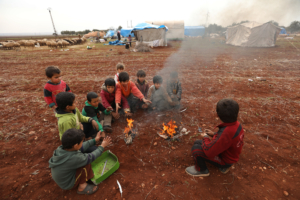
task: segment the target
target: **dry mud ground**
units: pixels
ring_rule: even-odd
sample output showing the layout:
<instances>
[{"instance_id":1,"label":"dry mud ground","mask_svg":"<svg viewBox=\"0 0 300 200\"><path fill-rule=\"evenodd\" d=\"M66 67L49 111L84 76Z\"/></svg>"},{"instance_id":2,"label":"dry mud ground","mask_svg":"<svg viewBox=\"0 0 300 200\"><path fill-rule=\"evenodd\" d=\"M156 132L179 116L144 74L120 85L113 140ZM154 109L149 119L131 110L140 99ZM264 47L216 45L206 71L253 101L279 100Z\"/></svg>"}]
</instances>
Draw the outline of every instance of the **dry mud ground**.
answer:
<instances>
[{"instance_id":1,"label":"dry mud ground","mask_svg":"<svg viewBox=\"0 0 300 200\"><path fill-rule=\"evenodd\" d=\"M7 199L108 199L191 199L300 199L299 155L300 147L299 119L300 101L299 87L300 75L300 41L297 37L294 41L279 40L275 48L244 48L225 45L219 40L190 40L186 42L173 42L170 47L160 47L149 53L138 53L126 51L123 46L104 46L98 43L92 50L86 51L85 45L69 47L70 51L50 50L45 47L36 50L0 51L0 66L1 70L0 81L0 159L0 199ZM183 89L182 105L188 108L184 113L169 111L165 116L156 116L159 114L139 111L133 116L134 126L139 132L132 145L126 146L122 138L122 133L126 123L124 116L113 124L113 145L107 148L119 157L120 169L99 185L100 190L90 196L78 196L75 189L65 192L57 186L51 177L48 161L54 151L60 144L56 122L53 112L46 105L43 98L43 87L47 80L43 70L50 65L58 65L62 71L64 80L76 95L79 109L83 108L86 95L88 91L100 92L101 85L106 78L114 76L116 64L121 61L125 63L127 71L133 80L138 69L144 69L147 74L147 80L152 83L151 79L156 73L167 74L173 66L178 70ZM245 130L244 147L238 163L224 176L215 167L208 165L211 175L204 178L194 178L186 174L184 169L193 164L190 151L194 141L199 138L198 127L213 129L219 122L215 110L216 103L225 96L235 99L240 105L239 119ZM156 132L162 128L162 123L172 119L192 132L182 137L180 142L168 142L157 136ZM123 190L122 198L117 187L116 179L121 183ZM260 81L255 77L263 77L267 81Z\"/></svg>"}]
</instances>

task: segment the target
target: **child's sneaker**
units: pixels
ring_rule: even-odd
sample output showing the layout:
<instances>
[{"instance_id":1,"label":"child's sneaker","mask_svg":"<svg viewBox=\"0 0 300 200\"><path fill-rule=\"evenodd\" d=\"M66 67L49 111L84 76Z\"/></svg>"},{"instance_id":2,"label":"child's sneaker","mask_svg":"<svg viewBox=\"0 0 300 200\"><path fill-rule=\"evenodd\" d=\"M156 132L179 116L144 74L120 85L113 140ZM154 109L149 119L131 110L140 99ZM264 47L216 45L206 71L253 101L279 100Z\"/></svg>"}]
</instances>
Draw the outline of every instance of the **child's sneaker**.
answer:
<instances>
[{"instance_id":1,"label":"child's sneaker","mask_svg":"<svg viewBox=\"0 0 300 200\"><path fill-rule=\"evenodd\" d=\"M109 126L105 126L104 125L103 130L108 133L112 133L112 128Z\"/></svg>"},{"instance_id":2,"label":"child's sneaker","mask_svg":"<svg viewBox=\"0 0 300 200\"><path fill-rule=\"evenodd\" d=\"M229 172L228 171L230 170L230 167L226 168L220 168L218 169L222 172L221 173L225 174Z\"/></svg>"},{"instance_id":3,"label":"child's sneaker","mask_svg":"<svg viewBox=\"0 0 300 200\"><path fill-rule=\"evenodd\" d=\"M205 177L210 175L209 171L208 169L201 171L197 171L195 168L195 166L189 166L191 167L187 167L185 170L187 174L194 176Z\"/></svg>"}]
</instances>

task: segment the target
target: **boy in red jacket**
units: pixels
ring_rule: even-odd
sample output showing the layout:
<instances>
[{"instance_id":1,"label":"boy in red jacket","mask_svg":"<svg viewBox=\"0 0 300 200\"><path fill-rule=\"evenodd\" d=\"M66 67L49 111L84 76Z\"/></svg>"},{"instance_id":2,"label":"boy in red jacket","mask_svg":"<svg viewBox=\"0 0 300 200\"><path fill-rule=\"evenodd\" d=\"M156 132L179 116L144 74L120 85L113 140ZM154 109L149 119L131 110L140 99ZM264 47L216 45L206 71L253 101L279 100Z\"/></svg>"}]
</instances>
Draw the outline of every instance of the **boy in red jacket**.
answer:
<instances>
[{"instance_id":1,"label":"boy in red jacket","mask_svg":"<svg viewBox=\"0 0 300 200\"><path fill-rule=\"evenodd\" d=\"M195 176L209 176L210 174L205 162L208 162L218 167L222 174L226 174L234 163L238 162L242 149L243 145L244 132L242 126L237 120L239 110L239 106L237 102L231 99L222 99L217 103L216 110L218 116L223 123L217 126L220 129L215 134L208 132L203 134L203 140L196 140L192 148L192 154L195 161L195 166L187 167L185 171L190 175Z\"/></svg>"},{"instance_id":2,"label":"boy in red jacket","mask_svg":"<svg viewBox=\"0 0 300 200\"><path fill-rule=\"evenodd\" d=\"M127 72L121 72L119 75L119 81L116 85L116 95L115 99L116 107L116 113L118 113L118 109L120 108L121 98L122 96L125 97L130 107L130 111L134 111L135 110L135 106L139 100L143 101L145 103L151 103L151 101L147 100L146 100L144 96L136 86L134 83L129 80L129 76ZM129 116L133 113L126 112L125 113L126 116Z\"/></svg>"},{"instance_id":3,"label":"boy in red jacket","mask_svg":"<svg viewBox=\"0 0 300 200\"><path fill-rule=\"evenodd\" d=\"M50 109L51 107L54 111L57 106L56 101L56 95L60 93L61 92L71 92L71 91L68 85L62 80L61 79L61 72L59 68L55 66L48 66L45 71L46 75L49 80L44 87L44 98L46 102L49 105Z\"/></svg>"},{"instance_id":4,"label":"boy in red jacket","mask_svg":"<svg viewBox=\"0 0 300 200\"><path fill-rule=\"evenodd\" d=\"M100 93L102 104L108 111L111 111L116 109L115 98L116 84L114 79L110 78L106 79L104 84L102 85L102 89ZM125 112L129 112L130 110L128 103L124 96L121 97L122 107ZM115 118L119 118L119 114L115 113L117 112L112 112L113 117Z\"/></svg>"}]
</instances>

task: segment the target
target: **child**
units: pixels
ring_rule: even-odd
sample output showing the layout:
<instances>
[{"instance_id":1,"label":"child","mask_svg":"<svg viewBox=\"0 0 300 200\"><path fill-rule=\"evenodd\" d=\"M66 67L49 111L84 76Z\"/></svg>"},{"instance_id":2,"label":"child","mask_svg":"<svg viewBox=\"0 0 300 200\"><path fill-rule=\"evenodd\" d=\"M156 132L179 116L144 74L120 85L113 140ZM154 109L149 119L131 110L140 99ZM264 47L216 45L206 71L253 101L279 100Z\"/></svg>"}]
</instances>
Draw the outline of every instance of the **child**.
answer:
<instances>
[{"instance_id":1,"label":"child","mask_svg":"<svg viewBox=\"0 0 300 200\"><path fill-rule=\"evenodd\" d=\"M62 139L62 136L65 131L72 128L80 129L80 122L88 123L92 123L93 127L97 130L99 130L99 128L97 122L92 118L83 116L76 107L75 95L72 93L64 92L60 92L56 97L57 106L56 111L56 115L55 115L58 119L58 124L60 140Z\"/></svg>"},{"instance_id":2,"label":"child","mask_svg":"<svg viewBox=\"0 0 300 200\"><path fill-rule=\"evenodd\" d=\"M114 110L116 109L115 98L115 87L116 83L114 79L110 78L106 79L104 84L102 85L102 89L100 93L102 101L103 106L108 110ZM127 101L124 96L121 96L122 107L126 113L130 111L130 109ZM111 113L114 118L119 118L119 115L115 112L113 112Z\"/></svg>"},{"instance_id":3,"label":"child","mask_svg":"<svg viewBox=\"0 0 300 200\"><path fill-rule=\"evenodd\" d=\"M131 48L131 43L132 39L131 34L129 34L128 38L130 46Z\"/></svg>"},{"instance_id":4,"label":"child","mask_svg":"<svg viewBox=\"0 0 300 200\"><path fill-rule=\"evenodd\" d=\"M149 88L149 85L147 81L145 80L146 74L144 70L139 70L137 73L137 82L136 80L135 84L137 87L141 92L144 96L146 99L147 97L148 92ZM138 106L138 108L143 107L143 108L147 106L145 105L144 107L144 103L141 101L139 101Z\"/></svg>"},{"instance_id":5,"label":"child","mask_svg":"<svg viewBox=\"0 0 300 200\"><path fill-rule=\"evenodd\" d=\"M115 83L119 82L119 74L123 71L125 70L125 65L122 63L118 63L116 67L117 69L117 74L115 74L114 81L115 79Z\"/></svg>"},{"instance_id":6,"label":"child","mask_svg":"<svg viewBox=\"0 0 300 200\"><path fill-rule=\"evenodd\" d=\"M116 105L116 113L118 113L118 109L120 108L121 98L123 96L125 97L130 107L130 111L135 111L135 106L138 101L138 100L142 100L145 103L151 103L151 101L145 99L144 95L142 94L133 82L129 81L129 76L127 72L121 72L119 75L119 81L116 85L116 95L115 99ZM128 112L127 111L127 114L125 111L125 116L129 116L132 114Z\"/></svg>"},{"instance_id":7,"label":"child","mask_svg":"<svg viewBox=\"0 0 300 200\"><path fill-rule=\"evenodd\" d=\"M162 77L158 75L157 75L153 77L153 84L155 84L151 86L148 92L148 98L152 103L150 107L150 110L156 110L160 111L170 109L172 105L173 107L174 105L174 103L165 90L161 85L163 81Z\"/></svg>"},{"instance_id":8,"label":"child","mask_svg":"<svg viewBox=\"0 0 300 200\"><path fill-rule=\"evenodd\" d=\"M182 91L181 84L179 80L178 79L178 73L174 71L175 72L171 72L170 77L170 79L167 84L167 91L172 100L178 104L180 103Z\"/></svg>"},{"instance_id":9,"label":"child","mask_svg":"<svg viewBox=\"0 0 300 200\"><path fill-rule=\"evenodd\" d=\"M86 138L93 137L97 134L98 131L104 132L103 131L104 128L105 132L111 133L112 132L111 123L112 117L110 113L110 109L105 109L101 103L99 101L99 96L94 92L89 92L87 95L87 101L85 102L85 106L82 111L82 115L85 116L93 118L97 123L99 128L98 130L95 130L90 123L81 123L83 124L84 132L86 136ZM103 129L102 126L99 121L102 121L103 125ZM100 119L104 119L104 123L102 120ZM102 112L102 114L99 113Z\"/></svg>"},{"instance_id":10,"label":"child","mask_svg":"<svg viewBox=\"0 0 300 200\"><path fill-rule=\"evenodd\" d=\"M55 66L48 66L45 71L46 75L49 80L44 87L44 98L49 107L55 110L57 106L56 101L56 95L61 92L71 92L71 91L68 85L62 80L61 79L61 72L59 68Z\"/></svg>"},{"instance_id":11,"label":"child","mask_svg":"<svg viewBox=\"0 0 300 200\"><path fill-rule=\"evenodd\" d=\"M218 116L222 122L218 127L219 129L217 133L208 132L203 134L203 140L196 140L192 148L192 154L195 161L195 166L187 167L185 171L190 175L195 176L209 176L210 174L205 162L208 162L218 167L220 171L224 174L228 172L231 166L239 160L239 156L241 153L243 145L244 132L242 126L237 120L239 110L239 106L237 102L231 99L222 99L217 103L216 110Z\"/></svg>"},{"instance_id":12,"label":"child","mask_svg":"<svg viewBox=\"0 0 300 200\"><path fill-rule=\"evenodd\" d=\"M74 188L78 186L77 194L92 194L98 190L98 187L93 184L88 184L87 181L95 176L91 167L91 163L97 158L101 155L105 147L111 144L111 138L107 137L102 142L101 146L97 147L93 152L89 153L82 153L86 151L85 150L94 145L99 141L101 136L100 132L98 132L97 136L93 139L84 142L84 135L83 131L73 128L68 130L63 134L61 142L63 144L57 148L54 152L52 156L49 161L49 168L51 168L51 174L53 179L61 189L68 190Z\"/></svg>"}]
</instances>

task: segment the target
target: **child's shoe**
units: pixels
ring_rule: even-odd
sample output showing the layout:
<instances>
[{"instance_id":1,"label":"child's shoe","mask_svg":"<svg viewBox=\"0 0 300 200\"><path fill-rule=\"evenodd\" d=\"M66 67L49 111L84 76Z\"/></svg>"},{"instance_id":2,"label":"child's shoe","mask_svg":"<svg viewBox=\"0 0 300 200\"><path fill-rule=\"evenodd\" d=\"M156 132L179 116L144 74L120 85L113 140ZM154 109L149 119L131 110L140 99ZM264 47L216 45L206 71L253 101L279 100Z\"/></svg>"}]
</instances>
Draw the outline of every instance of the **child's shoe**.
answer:
<instances>
[{"instance_id":1,"label":"child's shoe","mask_svg":"<svg viewBox=\"0 0 300 200\"><path fill-rule=\"evenodd\" d=\"M226 168L220 168L218 169L222 172L221 173L225 174L229 172L228 171L230 170L230 167Z\"/></svg>"},{"instance_id":2,"label":"child's shoe","mask_svg":"<svg viewBox=\"0 0 300 200\"><path fill-rule=\"evenodd\" d=\"M195 168L195 166L192 166L188 167L185 169L186 173L192 176L196 176L203 177L209 176L210 174L208 169L201 171L197 171Z\"/></svg>"},{"instance_id":3,"label":"child's shoe","mask_svg":"<svg viewBox=\"0 0 300 200\"><path fill-rule=\"evenodd\" d=\"M104 125L103 130L108 133L112 133L112 129L111 126L105 126Z\"/></svg>"}]
</instances>

